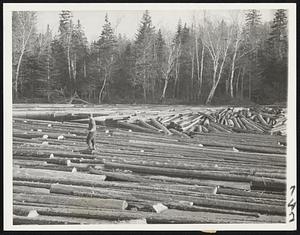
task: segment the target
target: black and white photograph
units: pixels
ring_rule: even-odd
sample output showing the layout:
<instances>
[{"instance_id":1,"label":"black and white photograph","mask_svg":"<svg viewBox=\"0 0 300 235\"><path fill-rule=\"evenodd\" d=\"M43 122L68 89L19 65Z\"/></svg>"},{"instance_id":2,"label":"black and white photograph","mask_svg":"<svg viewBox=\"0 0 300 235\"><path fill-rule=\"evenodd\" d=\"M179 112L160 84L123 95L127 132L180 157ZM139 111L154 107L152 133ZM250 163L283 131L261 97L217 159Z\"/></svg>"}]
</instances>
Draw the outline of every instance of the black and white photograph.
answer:
<instances>
[{"instance_id":1,"label":"black and white photograph","mask_svg":"<svg viewBox=\"0 0 300 235\"><path fill-rule=\"evenodd\" d=\"M4 4L4 140L5 152L3 156L4 170L5 228L9 230L57 230L94 230L145 229L230 230L235 229L252 230L295 229L297 220L296 207L296 10L296 4L202 4L198 3L132 4L66 4Z\"/></svg>"}]
</instances>

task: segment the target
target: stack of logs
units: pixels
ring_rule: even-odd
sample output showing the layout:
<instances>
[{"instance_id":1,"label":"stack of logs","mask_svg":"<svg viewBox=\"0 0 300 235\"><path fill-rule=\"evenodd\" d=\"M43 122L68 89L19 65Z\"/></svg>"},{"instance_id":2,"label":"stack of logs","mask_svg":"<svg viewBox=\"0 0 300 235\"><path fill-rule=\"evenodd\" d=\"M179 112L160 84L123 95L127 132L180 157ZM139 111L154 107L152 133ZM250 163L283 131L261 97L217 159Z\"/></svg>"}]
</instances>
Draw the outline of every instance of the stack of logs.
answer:
<instances>
[{"instance_id":1,"label":"stack of logs","mask_svg":"<svg viewBox=\"0 0 300 235\"><path fill-rule=\"evenodd\" d=\"M216 111L198 112L192 112L184 114L179 113L161 117L154 118L150 118L146 120L138 119L132 119L131 123L123 121L117 121L120 127L131 129L144 132L155 133L163 132L169 135L175 134L181 136L191 135L205 133L246 133L263 134L282 135L286 136L286 114L285 110L280 110L280 112L275 114L266 112L267 109L260 111L254 109L238 108L227 108ZM112 120L108 119L105 125L113 125L114 123ZM82 120L74 120L75 122Z\"/></svg>"},{"instance_id":2,"label":"stack of logs","mask_svg":"<svg viewBox=\"0 0 300 235\"><path fill-rule=\"evenodd\" d=\"M150 223L285 223L286 157L286 137L279 135L269 135L266 139L265 132L236 133L228 120L234 120L233 117L243 120L244 118L235 114L243 115L257 124L260 119L255 112L253 120L244 113L245 109L240 110L236 109L221 109L213 113L203 110L192 115L184 115L199 126L203 117L211 123L217 123L228 128L229 132L208 132L192 130L197 133L191 138L185 134L187 119L181 122L166 115L162 118L151 117L149 122L138 117L135 124L118 120L104 121L98 125L96 150L92 153L86 150L86 123L32 119L17 117L13 118L13 202L14 224L77 224ZM279 120L275 113L276 118L267 119L265 115L261 115L269 126L275 126L270 120ZM183 131L168 126L172 123L182 126ZM132 125L143 128L136 132ZM117 126L113 127L116 121Z\"/></svg>"}]
</instances>

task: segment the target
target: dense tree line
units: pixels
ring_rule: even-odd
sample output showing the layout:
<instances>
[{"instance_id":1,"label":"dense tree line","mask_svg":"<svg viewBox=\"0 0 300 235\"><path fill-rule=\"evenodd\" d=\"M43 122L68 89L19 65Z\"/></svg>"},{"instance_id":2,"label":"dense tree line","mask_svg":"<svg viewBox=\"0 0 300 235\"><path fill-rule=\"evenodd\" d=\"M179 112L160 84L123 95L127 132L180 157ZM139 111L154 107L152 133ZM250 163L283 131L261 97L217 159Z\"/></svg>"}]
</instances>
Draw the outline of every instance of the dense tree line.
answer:
<instances>
[{"instance_id":1,"label":"dense tree line","mask_svg":"<svg viewBox=\"0 0 300 235\"><path fill-rule=\"evenodd\" d=\"M12 18L13 72L13 92L14 102L19 102L25 99L35 99L39 101L52 102L65 101L74 97L93 103L130 103L134 102L143 103L197 103L202 104L249 101L259 103L285 102L287 98L287 67L288 59L287 16L286 10L279 9L275 13L273 22L261 23L261 13L257 10L249 10L245 13L239 13L244 19L233 17L230 22L221 19L217 21L206 15L205 11L201 12L201 17L194 16L192 25L188 25L179 21L174 36L154 27L149 11L145 11L139 25L135 38L131 40L123 36L115 34L107 14L98 39L89 43L80 21L74 22L71 11L60 11L59 31L55 35L48 26L45 33L36 33L36 12L13 12Z\"/></svg>"}]
</instances>

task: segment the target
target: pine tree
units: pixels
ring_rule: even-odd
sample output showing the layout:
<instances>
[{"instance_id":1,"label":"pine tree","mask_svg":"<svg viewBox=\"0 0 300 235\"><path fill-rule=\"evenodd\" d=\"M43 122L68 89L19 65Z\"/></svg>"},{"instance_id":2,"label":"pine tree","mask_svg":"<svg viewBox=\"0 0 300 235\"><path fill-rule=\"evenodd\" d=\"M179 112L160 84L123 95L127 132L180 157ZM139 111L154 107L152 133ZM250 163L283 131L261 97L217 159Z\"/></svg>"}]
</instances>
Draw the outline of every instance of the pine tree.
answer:
<instances>
[{"instance_id":1,"label":"pine tree","mask_svg":"<svg viewBox=\"0 0 300 235\"><path fill-rule=\"evenodd\" d=\"M51 94L53 93L54 81L52 78L53 66L53 61L51 45L52 41L52 33L50 29L49 25L47 25L47 29L45 34L40 34L38 40L39 41L37 45L38 56L38 69L37 67L39 79L38 80L40 84L39 85L36 89L36 90L42 98L43 97L47 97L47 101L50 102Z\"/></svg>"},{"instance_id":2,"label":"pine tree","mask_svg":"<svg viewBox=\"0 0 300 235\"><path fill-rule=\"evenodd\" d=\"M191 47L191 38L190 29L187 25L186 23L185 23L180 35L181 37L181 51L182 51L179 58L180 64L181 65L178 77L177 90L177 98L184 99L186 100L189 99L189 95L191 95L190 79L191 75L191 53L190 55L191 50L190 45Z\"/></svg>"},{"instance_id":3,"label":"pine tree","mask_svg":"<svg viewBox=\"0 0 300 235\"><path fill-rule=\"evenodd\" d=\"M173 41L176 46L176 51L175 72L175 76L173 88L173 98L176 98L177 93L179 76L180 70L180 58L182 51L182 24L181 20L179 20L177 26L177 28L175 36L173 40Z\"/></svg>"},{"instance_id":4,"label":"pine tree","mask_svg":"<svg viewBox=\"0 0 300 235\"><path fill-rule=\"evenodd\" d=\"M71 65L73 73L73 77L76 91L78 96L82 93L86 93L85 89L83 89L83 85L86 81L87 76L86 65L87 54L88 44L87 39L81 25L80 21L78 20L76 25L73 27L71 45L72 46L71 55L72 60L71 61Z\"/></svg>"},{"instance_id":5,"label":"pine tree","mask_svg":"<svg viewBox=\"0 0 300 235\"><path fill-rule=\"evenodd\" d=\"M102 69L100 75L101 88L100 89L98 98L98 102L101 103L105 97L104 93L106 90L106 95L109 94L109 88L111 80L113 69L114 64L116 59L116 52L117 40L115 35L114 34L111 24L108 19L108 15L106 13L105 19L105 23L102 30L100 37L98 41L99 53L100 58L99 62L101 65Z\"/></svg>"},{"instance_id":6,"label":"pine tree","mask_svg":"<svg viewBox=\"0 0 300 235\"><path fill-rule=\"evenodd\" d=\"M252 98L252 87L253 89L252 83L255 83L254 79L259 79L260 70L257 68L259 68L258 61L258 52L260 43L261 43L259 35L260 35L261 31L260 32L261 26L261 15L259 11L254 9L252 9L247 12L245 16L246 26L244 33L245 33L245 45L248 49L249 52L247 53L248 63L247 69L248 81L248 97L250 101Z\"/></svg>"},{"instance_id":7,"label":"pine tree","mask_svg":"<svg viewBox=\"0 0 300 235\"><path fill-rule=\"evenodd\" d=\"M119 37L118 42L118 44L122 43L120 44L126 43L126 44L125 48L122 48L116 62L116 67L115 72L112 81L113 82L111 86L113 91L113 95L117 102L124 102L128 103L132 101L134 98L134 88L132 83L132 79L134 76L134 66L135 62L132 44L125 39ZM124 41L125 42L121 42L120 40Z\"/></svg>"},{"instance_id":8,"label":"pine tree","mask_svg":"<svg viewBox=\"0 0 300 235\"><path fill-rule=\"evenodd\" d=\"M287 38L287 21L286 10L282 9L278 9L275 13L275 14L271 28L270 36L268 40L269 45L273 52L275 57L279 60L281 60L285 57L287 56L287 47L288 43Z\"/></svg>"},{"instance_id":9,"label":"pine tree","mask_svg":"<svg viewBox=\"0 0 300 235\"><path fill-rule=\"evenodd\" d=\"M156 56L155 67L156 73L155 86L153 90L155 91L154 97L158 97L159 94L162 88L163 80L163 74L162 72L165 61L167 60L166 56L166 43L164 39L162 33L160 28L157 33L155 44L155 50Z\"/></svg>"},{"instance_id":10,"label":"pine tree","mask_svg":"<svg viewBox=\"0 0 300 235\"><path fill-rule=\"evenodd\" d=\"M74 72L72 68L72 38L73 28L74 26L72 20L73 16L71 11L67 10L63 10L59 15L60 15L59 28L59 41L62 45L65 56L64 56L67 61L68 76L69 80L66 84L67 85L66 89L67 95L72 96L74 92L74 90L75 84L73 74L74 76ZM63 67L62 70L64 70Z\"/></svg>"},{"instance_id":11,"label":"pine tree","mask_svg":"<svg viewBox=\"0 0 300 235\"><path fill-rule=\"evenodd\" d=\"M142 88L143 94L144 102L147 102L147 98L148 94L152 87L153 91L153 84L155 80L155 29L153 25L152 26L152 21L148 10L146 10L143 15L140 26L138 31L135 42L136 62L136 77L134 80L135 83Z\"/></svg>"},{"instance_id":12,"label":"pine tree","mask_svg":"<svg viewBox=\"0 0 300 235\"><path fill-rule=\"evenodd\" d=\"M271 31L269 37L266 41L265 45L264 56L262 61L263 65L263 74L264 78L261 91L264 100L265 100L269 103L286 101L287 99L288 62L287 58L288 54L287 26L287 21L286 10L278 9L275 13L273 21L271 25Z\"/></svg>"}]
</instances>

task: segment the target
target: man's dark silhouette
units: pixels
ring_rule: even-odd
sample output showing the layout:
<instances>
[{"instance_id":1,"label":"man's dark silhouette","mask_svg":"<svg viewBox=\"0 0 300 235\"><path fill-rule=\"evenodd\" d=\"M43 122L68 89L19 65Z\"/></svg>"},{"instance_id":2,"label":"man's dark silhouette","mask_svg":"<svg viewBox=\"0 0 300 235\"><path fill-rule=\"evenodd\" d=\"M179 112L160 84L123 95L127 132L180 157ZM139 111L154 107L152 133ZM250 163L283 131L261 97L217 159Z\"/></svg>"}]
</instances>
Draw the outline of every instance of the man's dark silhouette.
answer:
<instances>
[{"instance_id":1,"label":"man's dark silhouette","mask_svg":"<svg viewBox=\"0 0 300 235\"><path fill-rule=\"evenodd\" d=\"M89 116L89 124L88 131L89 131L86 141L88 145L88 148L91 150L95 150L95 144L96 128L96 123L94 117L93 119L93 115L92 112Z\"/></svg>"}]
</instances>

